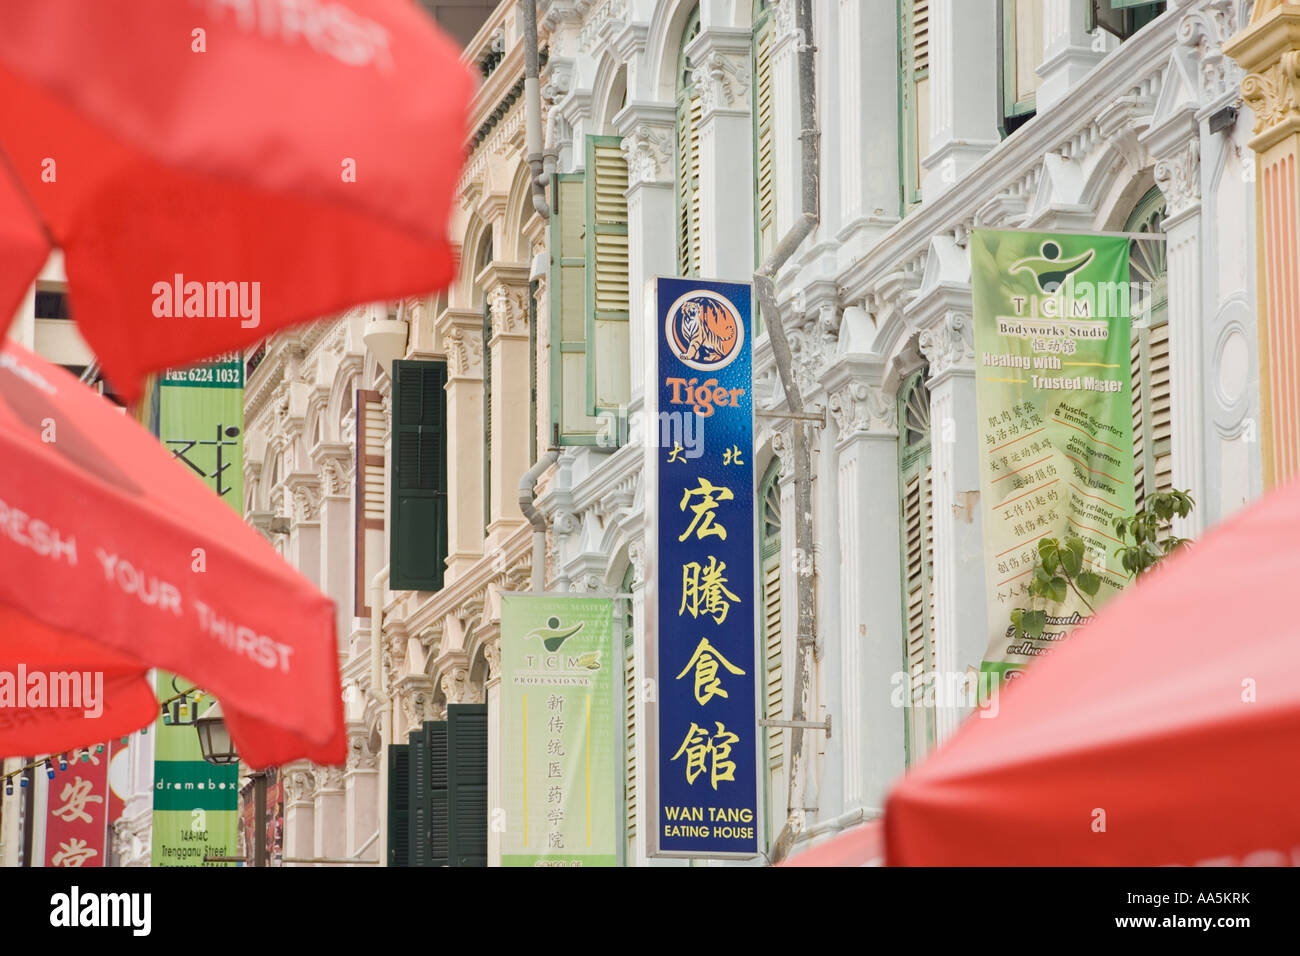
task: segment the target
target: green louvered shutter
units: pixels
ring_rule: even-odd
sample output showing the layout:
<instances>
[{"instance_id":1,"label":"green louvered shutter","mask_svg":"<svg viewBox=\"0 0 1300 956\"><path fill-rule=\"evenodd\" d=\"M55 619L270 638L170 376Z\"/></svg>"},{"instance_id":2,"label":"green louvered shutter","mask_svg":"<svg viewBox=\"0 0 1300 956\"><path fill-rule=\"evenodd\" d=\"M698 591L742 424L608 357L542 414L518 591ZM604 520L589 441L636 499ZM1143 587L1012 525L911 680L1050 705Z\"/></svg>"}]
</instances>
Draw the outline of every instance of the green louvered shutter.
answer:
<instances>
[{"instance_id":1,"label":"green louvered shutter","mask_svg":"<svg viewBox=\"0 0 1300 956\"><path fill-rule=\"evenodd\" d=\"M755 213L757 249L756 264L761 264L774 249L777 241L776 227L774 136L774 103L772 49L775 30L770 8L765 7L755 30L753 45L753 73L755 77L752 105L755 141Z\"/></svg>"},{"instance_id":2,"label":"green louvered shutter","mask_svg":"<svg viewBox=\"0 0 1300 956\"><path fill-rule=\"evenodd\" d=\"M409 867L410 811L410 744L395 744L388 747L388 805L387 820L388 824L387 865L394 867Z\"/></svg>"},{"instance_id":3,"label":"green louvered shutter","mask_svg":"<svg viewBox=\"0 0 1300 956\"><path fill-rule=\"evenodd\" d=\"M460 867L487 867L488 716L486 704L449 705L447 722L449 850L450 865Z\"/></svg>"},{"instance_id":4,"label":"green louvered shutter","mask_svg":"<svg viewBox=\"0 0 1300 956\"><path fill-rule=\"evenodd\" d=\"M430 806L429 769L427 738L426 731L422 728L408 733L408 811L409 815L407 865L413 867L428 866Z\"/></svg>"},{"instance_id":5,"label":"green louvered shutter","mask_svg":"<svg viewBox=\"0 0 1300 956\"><path fill-rule=\"evenodd\" d=\"M390 587L394 590L439 590L442 586L448 538L446 402L446 363L438 361L396 361L393 365L393 435L390 549Z\"/></svg>"},{"instance_id":6,"label":"green louvered shutter","mask_svg":"<svg viewBox=\"0 0 1300 956\"><path fill-rule=\"evenodd\" d=\"M439 867L450 865L449 846L450 842L449 805L448 795L449 731L447 721L429 721L424 724L428 756L430 801L429 799L428 863L424 865Z\"/></svg>"},{"instance_id":7,"label":"green louvered shutter","mask_svg":"<svg viewBox=\"0 0 1300 956\"><path fill-rule=\"evenodd\" d=\"M625 820L625 861L635 860L635 847L637 828L638 787L636 754L637 732L636 711L637 681L635 665L635 625L632 598L624 599L623 636L624 687L624 798ZM621 594L631 595L634 576L633 565L629 562L620 587Z\"/></svg>"},{"instance_id":8,"label":"green louvered shutter","mask_svg":"<svg viewBox=\"0 0 1300 956\"><path fill-rule=\"evenodd\" d=\"M592 415L624 409L630 400L628 209L625 193L628 187L628 172L619 137L587 136L587 155L586 220L589 225L586 238L587 266L587 412Z\"/></svg>"},{"instance_id":9,"label":"green louvered shutter","mask_svg":"<svg viewBox=\"0 0 1300 956\"><path fill-rule=\"evenodd\" d=\"M588 412L587 393L588 372L587 313L587 235L584 176L580 173L556 174L553 191L554 205L550 222L551 278L550 302L551 346L551 438L561 446L596 444L600 422Z\"/></svg>"}]
</instances>

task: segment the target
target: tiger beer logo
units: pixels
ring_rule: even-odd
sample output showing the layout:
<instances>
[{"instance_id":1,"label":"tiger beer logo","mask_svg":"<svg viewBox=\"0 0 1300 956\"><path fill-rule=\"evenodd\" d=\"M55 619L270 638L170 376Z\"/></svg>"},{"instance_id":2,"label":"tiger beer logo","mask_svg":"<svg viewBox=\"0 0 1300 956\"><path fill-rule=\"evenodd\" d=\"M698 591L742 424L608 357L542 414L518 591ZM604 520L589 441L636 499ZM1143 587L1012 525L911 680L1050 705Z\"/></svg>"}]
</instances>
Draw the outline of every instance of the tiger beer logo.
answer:
<instances>
[{"instance_id":1,"label":"tiger beer logo","mask_svg":"<svg viewBox=\"0 0 1300 956\"><path fill-rule=\"evenodd\" d=\"M695 290L680 297L668 311L665 329L668 344L676 357L689 367L702 371L714 371L727 367L740 353L744 335L744 326L739 314L732 303L719 294L706 290Z\"/></svg>"}]
</instances>

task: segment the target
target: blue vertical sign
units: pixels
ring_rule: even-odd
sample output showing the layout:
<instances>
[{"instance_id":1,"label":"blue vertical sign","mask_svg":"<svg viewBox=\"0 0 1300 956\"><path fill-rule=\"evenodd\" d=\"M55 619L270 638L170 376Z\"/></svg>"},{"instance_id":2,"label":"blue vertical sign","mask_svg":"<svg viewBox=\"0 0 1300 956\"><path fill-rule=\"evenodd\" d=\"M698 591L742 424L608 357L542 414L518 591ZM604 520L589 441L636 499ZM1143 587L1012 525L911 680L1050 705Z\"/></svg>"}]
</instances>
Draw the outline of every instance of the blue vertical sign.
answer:
<instances>
[{"instance_id":1,"label":"blue vertical sign","mask_svg":"<svg viewBox=\"0 0 1300 956\"><path fill-rule=\"evenodd\" d=\"M749 284L668 278L657 280L655 340L657 412L647 444L650 474L657 485L652 506L656 564L652 568L657 644L658 700L655 839L651 845L659 854L750 857L758 853L755 609L755 543L751 342L751 292Z\"/></svg>"}]
</instances>

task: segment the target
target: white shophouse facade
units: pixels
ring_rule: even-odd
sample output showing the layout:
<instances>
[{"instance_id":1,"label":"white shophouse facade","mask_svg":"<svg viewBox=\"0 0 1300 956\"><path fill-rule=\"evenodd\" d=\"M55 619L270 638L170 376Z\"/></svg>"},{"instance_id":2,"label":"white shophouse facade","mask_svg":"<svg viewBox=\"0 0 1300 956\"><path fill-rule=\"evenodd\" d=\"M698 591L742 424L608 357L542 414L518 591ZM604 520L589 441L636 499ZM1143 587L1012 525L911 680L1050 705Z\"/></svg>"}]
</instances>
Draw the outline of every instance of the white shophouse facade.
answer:
<instances>
[{"instance_id":1,"label":"white shophouse facade","mask_svg":"<svg viewBox=\"0 0 1300 956\"><path fill-rule=\"evenodd\" d=\"M372 307L271 340L247 381L246 515L340 606L339 637L351 746L346 768L286 767L286 858L380 858L388 809L386 747L454 703L497 702L500 593L530 586L530 530L516 503L519 478L560 435L561 455L540 481L538 503L548 522L546 582L551 591L625 593L624 861L643 865L650 817L644 695L644 448L598 440L600 409L637 412L645 398L647 278L679 274L745 281L796 219L801 181L797 121L797 34L792 0L539 0L545 132L560 174L549 222L533 209L524 155L522 17L514 1L499 6L465 52L487 74L474 102L473 137L452 234L463 263L455 286L435 299ZM968 238L974 228L1164 232L1166 244L1135 244L1132 268L1155 287L1156 305L1133 339L1140 489L1190 488L1199 504L1181 531L1194 537L1260 493L1252 161L1238 69L1219 49L1249 18L1250 0L1172 0L1119 15L1103 0L818 0L813 3L821 158L821 221L778 275L777 288L805 406L827 413L813 440L817 648L810 720L833 719L834 736L809 731L805 841L878 814L890 783L960 722L960 708L900 710L894 692L904 671L959 675L980 664L987 642ZM392 530L392 357L445 364L446 566L440 590L391 590L384 581ZM789 718L794 656L791 423L762 416L756 434L764 714ZM789 730L768 730L764 744L765 837L785 822ZM785 409L766 334L755 339L755 407L766 413ZM570 281L594 282L603 308L582 336L587 298L565 299ZM591 208L618 238L597 256ZM1089 27L1094 6L1123 38Z\"/></svg>"}]
</instances>

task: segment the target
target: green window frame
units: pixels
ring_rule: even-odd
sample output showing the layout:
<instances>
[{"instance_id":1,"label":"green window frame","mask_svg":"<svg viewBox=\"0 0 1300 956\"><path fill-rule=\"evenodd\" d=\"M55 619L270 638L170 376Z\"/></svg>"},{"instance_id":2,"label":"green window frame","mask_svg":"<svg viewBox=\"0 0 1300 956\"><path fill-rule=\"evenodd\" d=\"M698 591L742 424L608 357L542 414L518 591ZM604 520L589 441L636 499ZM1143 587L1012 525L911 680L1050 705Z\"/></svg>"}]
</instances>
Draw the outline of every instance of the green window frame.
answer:
<instances>
[{"instance_id":1,"label":"green window frame","mask_svg":"<svg viewBox=\"0 0 1300 956\"><path fill-rule=\"evenodd\" d=\"M930 0L898 0L898 46L900 54L899 113L900 135L900 214L904 215L921 201L921 187L923 175L922 161L928 149L929 137L928 125L929 31Z\"/></svg>"},{"instance_id":2,"label":"green window frame","mask_svg":"<svg viewBox=\"0 0 1300 956\"><path fill-rule=\"evenodd\" d=\"M586 333L587 344L586 383L587 414L594 416L612 413L622 416L630 399L630 322L627 189L629 169L621 148L621 137L589 135L586 140L586 232L585 241L587 290Z\"/></svg>"},{"instance_id":3,"label":"green window frame","mask_svg":"<svg viewBox=\"0 0 1300 956\"><path fill-rule=\"evenodd\" d=\"M999 31L1000 90L1002 106L999 129L1004 137L1015 131L1036 114L1037 76L1032 72L1043 60L1043 36L1042 21L1044 0L1001 0L998 7ZM1026 89L1020 78L1023 55L1028 55L1032 88Z\"/></svg>"},{"instance_id":4,"label":"green window frame","mask_svg":"<svg viewBox=\"0 0 1300 956\"><path fill-rule=\"evenodd\" d=\"M903 670L907 677L908 706L904 707L905 759L908 767L924 756L935 743L934 709L923 702L934 678L933 587L933 507L929 393L926 384L927 368L909 375L898 392L900 520L900 540L902 576Z\"/></svg>"},{"instance_id":5,"label":"green window frame","mask_svg":"<svg viewBox=\"0 0 1300 956\"><path fill-rule=\"evenodd\" d=\"M443 587L448 533L446 395L447 367L444 361L397 361L393 363L392 416L391 522L390 541L390 586L395 590L435 591Z\"/></svg>"},{"instance_id":6,"label":"green window frame","mask_svg":"<svg viewBox=\"0 0 1300 956\"><path fill-rule=\"evenodd\" d=\"M552 443L557 446L596 445L600 439L601 422L587 410L588 325L587 314L587 240L585 175L580 172L556 174L553 181L549 244L551 260L550 293L550 414Z\"/></svg>"}]
</instances>

